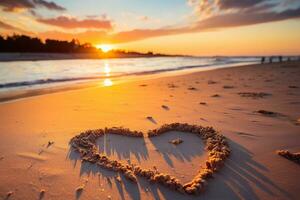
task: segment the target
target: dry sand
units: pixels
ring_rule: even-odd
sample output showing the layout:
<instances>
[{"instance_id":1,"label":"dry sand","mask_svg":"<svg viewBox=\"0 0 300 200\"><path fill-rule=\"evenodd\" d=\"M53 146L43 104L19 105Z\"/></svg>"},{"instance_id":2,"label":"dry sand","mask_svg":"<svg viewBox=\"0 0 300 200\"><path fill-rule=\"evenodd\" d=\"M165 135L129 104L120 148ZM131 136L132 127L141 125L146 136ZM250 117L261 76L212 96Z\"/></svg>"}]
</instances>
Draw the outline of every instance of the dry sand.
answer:
<instances>
[{"instance_id":1,"label":"dry sand","mask_svg":"<svg viewBox=\"0 0 300 200\"><path fill-rule=\"evenodd\" d=\"M77 90L64 91L2 103L0 107L1 124L0 129L0 198L25 200L40 199L193 199L298 199L300 174L299 165L276 154L276 150L286 149L292 152L300 152L300 63L292 62L279 64L237 67L196 73L128 82L108 87L93 87ZM158 184L149 184L144 178L138 178L137 184L131 182L114 172L100 168L88 163L81 163L79 156L68 147L69 140L80 132L89 129L118 126L122 126L145 132L150 129L159 128L163 123L184 122L206 126L212 126L226 136L232 151L223 168L216 174L214 179L209 180L204 192L198 196L182 195ZM146 168L156 168L161 172L176 176L183 182L187 182L193 178L207 157L203 142L195 135L176 132L172 132L153 138L132 138L116 135L109 135L98 140L100 151L123 162L137 163ZM179 138L183 140L182 144L174 145L169 142ZM264 114L269 112L275 114ZM263 110L268 112L258 112Z\"/></svg>"}]
</instances>

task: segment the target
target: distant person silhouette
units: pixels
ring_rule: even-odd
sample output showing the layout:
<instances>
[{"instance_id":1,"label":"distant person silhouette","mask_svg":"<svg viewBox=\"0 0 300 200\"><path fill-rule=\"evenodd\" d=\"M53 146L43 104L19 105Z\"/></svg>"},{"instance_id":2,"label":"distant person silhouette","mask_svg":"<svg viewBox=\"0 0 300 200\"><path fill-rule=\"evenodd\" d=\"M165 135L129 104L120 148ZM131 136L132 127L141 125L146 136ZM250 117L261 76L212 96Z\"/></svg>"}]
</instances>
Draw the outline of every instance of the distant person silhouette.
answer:
<instances>
[{"instance_id":1,"label":"distant person silhouette","mask_svg":"<svg viewBox=\"0 0 300 200\"><path fill-rule=\"evenodd\" d=\"M262 57L261 59L261 63L262 65L265 61L265 57Z\"/></svg>"},{"instance_id":2,"label":"distant person silhouette","mask_svg":"<svg viewBox=\"0 0 300 200\"><path fill-rule=\"evenodd\" d=\"M273 61L273 56L271 56L269 61L270 61L271 64Z\"/></svg>"},{"instance_id":3,"label":"distant person silhouette","mask_svg":"<svg viewBox=\"0 0 300 200\"><path fill-rule=\"evenodd\" d=\"M278 58L280 63L281 61L282 63L282 56L280 56Z\"/></svg>"}]
</instances>

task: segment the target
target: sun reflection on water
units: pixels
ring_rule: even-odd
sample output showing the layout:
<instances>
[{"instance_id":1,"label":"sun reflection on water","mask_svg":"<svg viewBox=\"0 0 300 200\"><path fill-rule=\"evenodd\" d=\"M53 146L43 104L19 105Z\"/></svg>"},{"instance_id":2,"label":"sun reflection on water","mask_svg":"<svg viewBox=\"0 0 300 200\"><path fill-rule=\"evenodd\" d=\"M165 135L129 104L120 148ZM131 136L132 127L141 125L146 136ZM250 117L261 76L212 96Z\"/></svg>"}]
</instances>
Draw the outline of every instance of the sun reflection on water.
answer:
<instances>
[{"instance_id":1,"label":"sun reflection on water","mask_svg":"<svg viewBox=\"0 0 300 200\"><path fill-rule=\"evenodd\" d=\"M110 67L108 62L105 62L104 67L104 72L106 77L110 77L111 68ZM110 78L106 78L105 80L104 78L103 85L107 87L108 86L112 86L113 84L113 82Z\"/></svg>"}]
</instances>

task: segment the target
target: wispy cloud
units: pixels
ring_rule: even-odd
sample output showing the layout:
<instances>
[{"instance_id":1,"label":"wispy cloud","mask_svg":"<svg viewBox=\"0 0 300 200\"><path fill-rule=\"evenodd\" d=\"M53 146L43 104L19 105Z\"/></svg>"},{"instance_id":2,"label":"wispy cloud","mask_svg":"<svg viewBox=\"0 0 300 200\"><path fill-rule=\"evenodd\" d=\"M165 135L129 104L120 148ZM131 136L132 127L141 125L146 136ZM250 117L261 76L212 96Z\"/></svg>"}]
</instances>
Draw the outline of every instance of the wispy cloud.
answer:
<instances>
[{"instance_id":1,"label":"wispy cloud","mask_svg":"<svg viewBox=\"0 0 300 200\"><path fill-rule=\"evenodd\" d=\"M61 11L66 10L65 8L53 2L48 1L44 0L1 0L0 3L0 8L1 6L3 11L12 12L20 10L33 10L39 7L42 7L51 10Z\"/></svg>"},{"instance_id":2,"label":"wispy cloud","mask_svg":"<svg viewBox=\"0 0 300 200\"><path fill-rule=\"evenodd\" d=\"M106 32L101 31L87 32L76 34L55 32L56 37L67 38L77 38L81 40L92 42L94 41L106 43L107 42L121 43L134 41L141 40L154 37L187 33L199 32L224 28L243 26L250 25L293 19L300 18L300 7L296 9L289 9L279 12L275 11L255 12L232 12L216 15L200 20L193 24L181 27L171 27L156 29L138 29L110 34ZM54 36L54 34L44 33L43 36ZM87 36L91 33L93 39L92 40Z\"/></svg>"},{"instance_id":3,"label":"wispy cloud","mask_svg":"<svg viewBox=\"0 0 300 200\"><path fill-rule=\"evenodd\" d=\"M36 20L42 23L59 27L67 29L80 28L87 28L104 29L108 30L112 29L112 24L110 20L104 19L94 19L88 18L90 19L85 19L81 20L74 17L62 16L58 16L60 17L44 19L45 18L39 18Z\"/></svg>"},{"instance_id":4,"label":"wispy cloud","mask_svg":"<svg viewBox=\"0 0 300 200\"><path fill-rule=\"evenodd\" d=\"M244 26L300 18L300 5L299 0L188 0L189 5L193 7L196 20L182 25L170 26L165 26L161 28L154 28L150 29L148 25L146 26L153 17L147 15L126 14L127 18L131 17L136 23L138 20L137 26L144 28L138 28L134 29L136 26L133 22L132 28L128 28L128 31L119 31L127 29L120 29L120 24L113 23L112 20L105 15L102 17L95 15L89 16L84 19L65 15L52 18L44 18L37 15L32 19L44 24L59 27L59 29L50 28L47 26L45 31L36 34L44 38L67 39L77 38L83 42L100 43L123 43L141 40L155 37L188 33L200 32L225 28ZM13 9L19 7L24 7L32 10L35 6L47 5L50 10L50 3L54 9L59 5L43 0L1 0L0 5L4 8Z\"/></svg>"},{"instance_id":5,"label":"wispy cloud","mask_svg":"<svg viewBox=\"0 0 300 200\"><path fill-rule=\"evenodd\" d=\"M0 29L7 30L15 33L26 34L31 34L31 32L26 31L17 27L11 25L2 21L0 21Z\"/></svg>"}]
</instances>

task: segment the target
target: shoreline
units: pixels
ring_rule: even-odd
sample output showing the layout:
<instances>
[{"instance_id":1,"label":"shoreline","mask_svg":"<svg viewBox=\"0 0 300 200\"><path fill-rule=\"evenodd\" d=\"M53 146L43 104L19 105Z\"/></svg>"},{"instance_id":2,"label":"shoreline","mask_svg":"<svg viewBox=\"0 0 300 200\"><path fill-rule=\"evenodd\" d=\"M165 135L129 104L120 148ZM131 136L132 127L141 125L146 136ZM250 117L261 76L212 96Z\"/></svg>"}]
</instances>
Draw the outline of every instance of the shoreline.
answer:
<instances>
[{"instance_id":1,"label":"shoreline","mask_svg":"<svg viewBox=\"0 0 300 200\"><path fill-rule=\"evenodd\" d=\"M123 55L112 56L114 55L106 56L100 56L99 54L95 53L0 53L0 63L3 62L25 61L39 61L60 60L70 60L75 59L73 60L84 59L82 60L89 59L101 59L99 60L106 59L113 59L134 58L147 58L166 57L182 57L185 55L165 55L161 54L155 55L156 54L150 55L143 54L137 55ZM193 56L189 56L187 57L191 57Z\"/></svg>"},{"instance_id":2,"label":"shoreline","mask_svg":"<svg viewBox=\"0 0 300 200\"><path fill-rule=\"evenodd\" d=\"M16 90L0 91L0 104L21 99L28 98L36 96L49 94L59 92L89 88L90 87L108 87L104 85L104 81L108 79L114 84L118 84L135 81L144 80L155 79L163 77L177 76L181 76L196 73L200 73L206 71L224 69L228 68L245 67L258 65L260 64L256 64L248 63L249 64L241 63L235 64L229 64L218 66L219 65L213 66L204 66L199 67L195 66L190 68L179 70L171 70L160 72L151 73L135 74L123 76L109 77L95 78L83 80L73 81L68 81L63 84L58 83L54 83L54 86L36 88L32 89L28 88L16 88Z\"/></svg>"}]
</instances>

